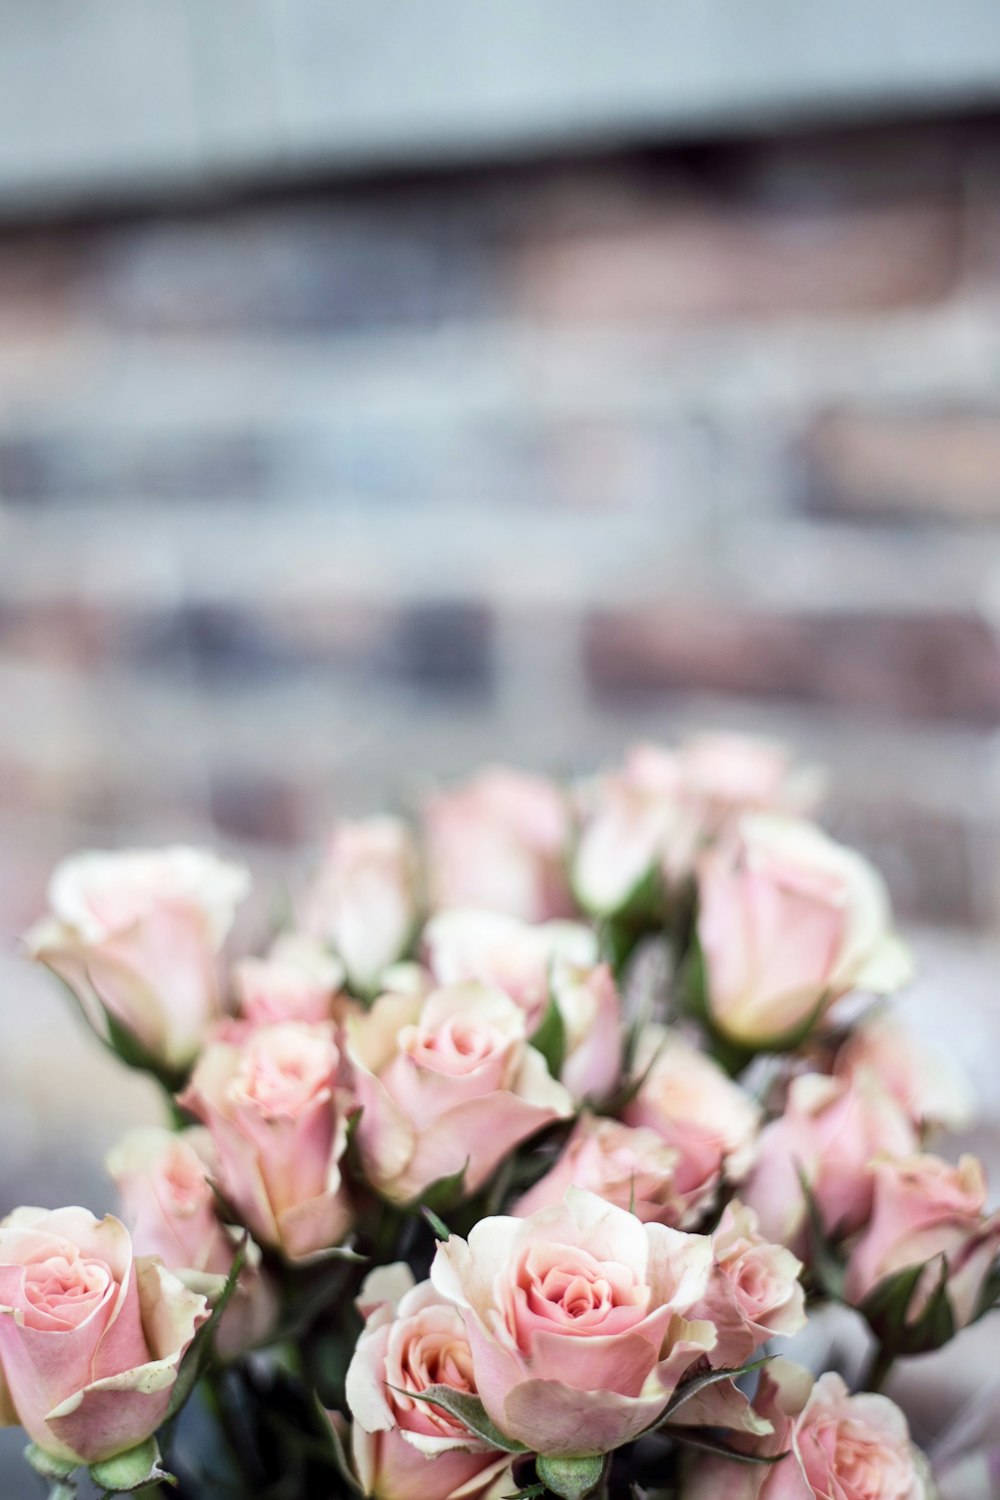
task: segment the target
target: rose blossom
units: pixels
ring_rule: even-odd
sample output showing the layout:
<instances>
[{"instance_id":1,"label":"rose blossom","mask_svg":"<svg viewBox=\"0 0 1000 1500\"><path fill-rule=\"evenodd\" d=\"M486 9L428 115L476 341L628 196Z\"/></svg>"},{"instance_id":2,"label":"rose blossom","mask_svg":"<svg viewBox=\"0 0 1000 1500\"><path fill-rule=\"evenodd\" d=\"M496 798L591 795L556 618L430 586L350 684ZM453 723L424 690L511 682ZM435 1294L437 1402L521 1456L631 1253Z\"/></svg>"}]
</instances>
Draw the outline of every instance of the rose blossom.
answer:
<instances>
[{"instance_id":1,"label":"rose blossom","mask_svg":"<svg viewBox=\"0 0 1000 1500\"><path fill-rule=\"evenodd\" d=\"M987 1186L983 1167L975 1157L964 1155L956 1167L932 1155L915 1155L903 1160L880 1160L873 1165L874 1201L870 1222L849 1257L845 1287L846 1298L857 1306L882 1279L910 1267L927 1265L927 1272L918 1288L911 1316L916 1318L938 1281L942 1256L946 1264L947 1293L957 1327L963 1327L975 1318L983 1285L1000 1251L1000 1214L986 1215Z\"/></svg>"},{"instance_id":2,"label":"rose blossom","mask_svg":"<svg viewBox=\"0 0 1000 1500\"><path fill-rule=\"evenodd\" d=\"M873 1186L872 1163L881 1153L905 1157L917 1147L913 1128L895 1100L869 1072L849 1080L805 1073L792 1081L783 1113L765 1127L761 1134L756 1167L741 1194L758 1215L762 1232L770 1239L801 1249L807 1221L807 1203L800 1183L804 1176L826 1233L841 1236L861 1228L871 1211Z\"/></svg>"},{"instance_id":3,"label":"rose blossom","mask_svg":"<svg viewBox=\"0 0 1000 1500\"><path fill-rule=\"evenodd\" d=\"M752 1211L734 1199L726 1208L713 1237L713 1269L707 1293L690 1315L710 1321L716 1328L719 1339L708 1360L716 1368L735 1368L745 1363L770 1337L791 1335L805 1327L804 1294L799 1278L801 1263L786 1248L769 1243L759 1232L756 1217Z\"/></svg>"},{"instance_id":4,"label":"rose blossom","mask_svg":"<svg viewBox=\"0 0 1000 1500\"><path fill-rule=\"evenodd\" d=\"M892 993L912 976L912 959L892 929L888 898L881 877L858 853L837 844L811 823L776 815L748 814L739 821L737 835L707 852L698 868L698 938L705 965L706 1004L714 1025L730 1039L754 1049L783 1043L846 992L855 988L879 994Z\"/></svg>"},{"instance_id":5,"label":"rose blossom","mask_svg":"<svg viewBox=\"0 0 1000 1500\"><path fill-rule=\"evenodd\" d=\"M245 958L234 967L234 980L241 1014L252 1023L267 1024L290 1020L321 1023L333 1017L335 998L343 986L345 975L343 964L308 933L286 932L276 938L266 958Z\"/></svg>"},{"instance_id":6,"label":"rose blossom","mask_svg":"<svg viewBox=\"0 0 1000 1500\"><path fill-rule=\"evenodd\" d=\"M351 1445L354 1468L365 1495L382 1500L476 1500L495 1489L509 1491L509 1456L491 1447L443 1409L416 1397L437 1383L465 1392L476 1393L470 1350L461 1314L426 1281L416 1286L408 1266L398 1263L372 1271L363 1286L358 1304L366 1320L347 1373L346 1400L352 1416Z\"/></svg>"},{"instance_id":7,"label":"rose blossom","mask_svg":"<svg viewBox=\"0 0 1000 1500\"><path fill-rule=\"evenodd\" d=\"M292 1261L339 1244L350 1225L352 1214L340 1168L347 1141L347 1116L355 1102L342 1086L343 1064L332 1025L287 1022L252 1028L234 1027L207 1047L180 1102L208 1127L218 1154L220 1190L258 1240L281 1250Z\"/></svg>"},{"instance_id":8,"label":"rose blossom","mask_svg":"<svg viewBox=\"0 0 1000 1500\"><path fill-rule=\"evenodd\" d=\"M508 914L532 922L571 914L573 905L568 888L565 861L571 832L569 799L557 784L537 775L499 766L485 768L465 783L426 798L423 811L431 902L434 908L476 907Z\"/></svg>"},{"instance_id":9,"label":"rose blossom","mask_svg":"<svg viewBox=\"0 0 1000 1500\"><path fill-rule=\"evenodd\" d=\"M651 1127L680 1157L675 1174L675 1188L685 1205L684 1223L693 1223L712 1202L722 1180L739 1183L753 1166L760 1109L740 1086L729 1079L716 1063L677 1034L659 1025L645 1026L636 1053L635 1070L643 1083L622 1114L626 1124Z\"/></svg>"},{"instance_id":10,"label":"rose blossom","mask_svg":"<svg viewBox=\"0 0 1000 1500\"><path fill-rule=\"evenodd\" d=\"M393 817L376 817L362 821L339 821L331 834L323 863L304 904L303 929L335 948L354 987L368 993L376 988L384 970L403 956L410 943L419 915L419 868L415 839L406 824Z\"/></svg>"},{"instance_id":11,"label":"rose blossom","mask_svg":"<svg viewBox=\"0 0 1000 1500\"><path fill-rule=\"evenodd\" d=\"M0 1225L0 1387L5 1382L16 1417L34 1443L57 1460L87 1464L102 1462L144 1442L164 1421L182 1357L209 1311L205 1297L190 1291L155 1258L135 1259L127 1229L116 1217L99 1220L82 1208L51 1210L20 1208Z\"/></svg>"},{"instance_id":12,"label":"rose blossom","mask_svg":"<svg viewBox=\"0 0 1000 1500\"><path fill-rule=\"evenodd\" d=\"M440 983L447 985L473 980L503 990L524 1010L529 1036L540 1027L550 1002L555 1003L561 1017L565 1047L561 1078L578 1103L586 1098L598 1101L613 1091L619 1080L622 1061L621 1000L609 967L597 962L597 940L591 929L577 923L551 922L532 926L498 913L458 910L437 915L428 925L424 937L428 964Z\"/></svg>"},{"instance_id":13,"label":"rose blossom","mask_svg":"<svg viewBox=\"0 0 1000 1500\"><path fill-rule=\"evenodd\" d=\"M193 1127L180 1132L154 1127L132 1130L107 1156L106 1167L119 1192L123 1217L130 1230L136 1253L156 1256L197 1290L203 1278L225 1279L231 1272L239 1237L219 1220L211 1179L218 1172L214 1148L209 1131ZM258 1248L249 1241L239 1281L214 1333L215 1347L228 1357L263 1339L275 1321L277 1309L274 1291L260 1270Z\"/></svg>"},{"instance_id":14,"label":"rose blossom","mask_svg":"<svg viewBox=\"0 0 1000 1500\"><path fill-rule=\"evenodd\" d=\"M681 1500L933 1500L934 1493L925 1459L911 1443L906 1418L896 1405L884 1396L867 1393L851 1395L840 1376L828 1372L814 1382L808 1371L779 1358L762 1371L754 1408L774 1428L770 1436L734 1440L733 1446L761 1455L789 1454L774 1466L757 1466L714 1457L698 1459L684 1485Z\"/></svg>"},{"instance_id":15,"label":"rose blossom","mask_svg":"<svg viewBox=\"0 0 1000 1500\"><path fill-rule=\"evenodd\" d=\"M733 733L716 732L699 735L682 744L676 755L684 797L698 809L703 841L720 835L742 814L753 811L807 814L818 804L823 788L823 776L813 767L796 765L786 745L771 740Z\"/></svg>"},{"instance_id":16,"label":"rose blossom","mask_svg":"<svg viewBox=\"0 0 1000 1500\"><path fill-rule=\"evenodd\" d=\"M464 1171L464 1192L471 1193L481 1187L514 1148L545 1125L572 1114L572 1101L566 1089L551 1077L543 1056L528 1044L524 1013L505 993L473 982L439 989L426 996L384 995L367 1014L351 1017L348 1030L361 1108L357 1137L368 1178L382 1194L395 1201L409 1201L433 1183Z\"/></svg>"},{"instance_id":17,"label":"rose blossom","mask_svg":"<svg viewBox=\"0 0 1000 1500\"><path fill-rule=\"evenodd\" d=\"M677 1227L683 1220L686 1206L675 1190L675 1170L681 1153L668 1146L654 1130L626 1125L615 1120L583 1115L550 1171L518 1200L512 1212L524 1218L544 1208L560 1205L569 1186L585 1189L615 1205L633 1212L642 1222L659 1222Z\"/></svg>"},{"instance_id":18,"label":"rose blossom","mask_svg":"<svg viewBox=\"0 0 1000 1500\"><path fill-rule=\"evenodd\" d=\"M249 890L249 877L242 868L222 861L209 852L181 846L159 850L81 853L59 865L48 886L52 914L26 936L32 954L66 981L89 1010L95 1000L153 1056L172 1070L188 1065L220 1007L216 959L231 926L236 905Z\"/></svg>"},{"instance_id":19,"label":"rose blossom","mask_svg":"<svg viewBox=\"0 0 1000 1500\"><path fill-rule=\"evenodd\" d=\"M837 1055L836 1070L838 1075L852 1077L860 1068L874 1073L899 1103L917 1129L926 1130L941 1127L956 1131L968 1128L973 1116L973 1095L971 1085L957 1061L948 1050L915 1035L895 1017L889 1014L879 1014L864 1020L852 1033Z\"/></svg>"},{"instance_id":20,"label":"rose blossom","mask_svg":"<svg viewBox=\"0 0 1000 1500\"><path fill-rule=\"evenodd\" d=\"M689 1321L685 1313L706 1291L711 1264L711 1242L658 1224L646 1224L592 1194L570 1188L563 1204L523 1219L502 1217L481 1219L465 1241L454 1235L438 1246L430 1277L438 1292L462 1309L478 1393L491 1420L509 1437L546 1456L573 1457L604 1453L632 1440L661 1415L684 1374L716 1341L711 1324Z\"/></svg>"}]
</instances>

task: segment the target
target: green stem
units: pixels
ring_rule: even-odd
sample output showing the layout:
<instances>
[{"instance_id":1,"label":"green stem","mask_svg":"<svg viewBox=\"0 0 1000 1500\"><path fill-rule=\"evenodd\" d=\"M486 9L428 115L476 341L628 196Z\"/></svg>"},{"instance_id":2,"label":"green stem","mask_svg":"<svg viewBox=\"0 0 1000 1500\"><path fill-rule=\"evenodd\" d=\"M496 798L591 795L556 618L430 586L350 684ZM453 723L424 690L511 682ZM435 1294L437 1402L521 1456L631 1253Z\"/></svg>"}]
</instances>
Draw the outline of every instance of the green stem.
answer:
<instances>
[{"instance_id":1,"label":"green stem","mask_svg":"<svg viewBox=\"0 0 1000 1500\"><path fill-rule=\"evenodd\" d=\"M876 1348L869 1367L860 1385L860 1389L877 1393L882 1390L895 1364L895 1355L889 1352L880 1344Z\"/></svg>"}]
</instances>

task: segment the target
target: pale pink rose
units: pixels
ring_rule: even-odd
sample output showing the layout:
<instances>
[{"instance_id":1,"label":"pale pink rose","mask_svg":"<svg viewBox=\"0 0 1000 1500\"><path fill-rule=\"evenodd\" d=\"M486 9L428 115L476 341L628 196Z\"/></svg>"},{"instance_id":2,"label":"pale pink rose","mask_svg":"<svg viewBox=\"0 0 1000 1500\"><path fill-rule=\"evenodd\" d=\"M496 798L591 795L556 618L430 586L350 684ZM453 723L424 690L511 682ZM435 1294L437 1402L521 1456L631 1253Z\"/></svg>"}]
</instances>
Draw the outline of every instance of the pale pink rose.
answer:
<instances>
[{"instance_id":1,"label":"pale pink rose","mask_svg":"<svg viewBox=\"0 0 1000 1500\"><path fill-rule=\"evenodd\" d=\"M474 981L505 991L525 1013L530 1032L536 1028L543 1018L551 996L551 976L557 962L584 968L597 964L599 943L592 929L579 923L553 921L534 925L497 912L458 909L438 914L427 923L423 937L427 966L440 986Z\"/></svg>"},{"instance_id":2,"label":"pale pink rose","mask_svg":"<svg viewBox=\"0 0 1000 1500\"><path fill-rule=\"evenodd\" d=\"M651 880L673 885L688 871L696 850L700 830L697 813L685 799L681 769L675 753L644 744L633 747L621 772L607 774L581 790L583 822L573 865L573 884L576 895L586 910L598 915L614 915L630 906Z\"/></svg>"},{"instance_id":3,"label":"pale pink rose","mask_svg":"<svg viewBox=\"0 0 1000 1500\"><path fill-rule=\"evenodd\" d=\"M774 1455L787 1451L788 1456L774 1466L756 1466L713 1457L697 1461L685 1481L681 1500L934 1500L927 1462L911 1442L906 1419L897 1406L885 1396L867 1393L851 1395L840 1376L829 1372L814 1383L808 1372L783 1360L776 1360L763 1371L753 1407L773 1428L769 1436L735 1440L733 1446L755 1454Z\"/></svg>"},{"instance_id":4,"label":"pale pink rose","mask_svg":"<svg viewBox=\"0 0 1000 1500\"><path fill-rule=\"evenodd\" d=\"M496 1488L512 1494L508 1455L491 1447L443 1409L416 1397L436 1384L476 1395L472 1359L461 1313L426 1281L416 1286L408 1266L395 1264L373 1271L362 1288L359 1304L366 1320L346 1377L347 1404L353 1418L350 1445L355 1472L365 1495L381 1500L476 1500Z\"/></svg>"},{"instance_id":5,"label":"pale pink rose","mask_svg":"<svg viewBox=\"0 0 1000 1500\"><path fill-rule=\"evenodd\" d=\"M485 768L465 783L426 798L423 814L431 903L434 908L475 907L501 912L532 922L568 915L574 910L566 876L566 858L571 832L570 807L566 794L553 782L540 776L500 766Z\"/></svg>"},{"instance_id":6,"label":"pale pink rose","mask_svg":"<svg viewBox=\"0 0 1000 1500\"><path fill-rule=\"evenodd\" d=\"M689 1320L686 1313L706 1291L711 1265L711 1241L657 1224L649 1224L591 1194L570 1188L562 1205L522 1218L481 1219L465 1241L454 1235L438 1247L431 1274L434 1287L463 1311L477 1389L488 1415L505 1434L544 1456L571 1457L608 1452L632 1440L662 1414L680 1380L716 1342L712 1325Z\"/></svg>"},{"instance_id":7,"label":"pale pink rose","mask_svg":"<svg viewBox=\"0 0 1000 1500\"><path fill-rule=\"evenodd\" d=\"M697 736L681 745L677 753L677 763L684 799L697 809L703 842L724 834L730 825L743 814L750 811L781 812L800 815L812 812L820 799L824 780L816 768L796 765L786 745L766 739L732 733L717 732Z\"/></svg>"},{"instance_id":8,"label":"pale pink rose","mask_svg":"<svg viewBox=\"0 0 1000 1500\"><path fill-rule=\"evenodd\" d=\"M790 1336L805 1327L804 1292L799 1277L802 1265L786 1248L770 1243L761 1235L753 1211L734 1200L725 1209L719 1225L713 1235L713 1269L707 1293L691 1313L714 1324L719 1339L708 1360L716 1368L735 1368L744 1364L768 1340L776 1336Z\"/></svg>"},{"instance_id":9,"label":"pale pink rose","mask_svg":"<svg viewBox=\"0 0 1000 1500\"><path fill-rule=\"evenodd\" d=\"M944 1256L947 1293L957 1327L963 1327L975 1318L984 1283L1000 1251L1000 1214L986 1215L987 1187L983 1165L973 1156L965 1155L956 1167L932 1155L915 1155L903 1160L879 1160L873 1165L874 1199L870 1222L850 1254L845 1287L846 1300L858 1305L881 1280L909 1267L928 1266L907 1314L916 1319L938 1282Z\"/></svg>"},{"instance_id":10,"label":"pale pink rose","mask_svg":"<svg viewBox=\"0 0 1000 1500\"><path fill-rule=\"evenodd\" d=\"M351 1223L352 1211L340 1168L347 1141L347 1120L356 1103L344 1086L345 1068L332 1025L287 1022L270 1026L231 1028L206 1048L179 1103L208 1126L217 1152L220 1190L239 1217L261 1243L277 1248L292 1261L340 1244Z\"/></svg>"},{"instance_id":11,"label":"pale pink rose","mask_svg":"<svg viewBox=\"0 0 1000 1500\"><path fill-rule=\"evenodd\" d=\"M410 945L419 917L420 893L419 862L415 839L405 822L391 817L375 817L363 821L339 821L331 834L323 862L304 903L301 922L304 929L332 947L341 958L352 986L368 994L377 988L384 970L402 957Z\"/></svg>"},{"instance_id":12,"label":"pale pink rose","mask_svg":"<svg viewBox=\"0 0 1000 1500\"><path fill-rule=\"evenodd\" d=\"M388 994L377 1000L369 1013L352 1016L347 1026L361 1112L357 1135L367 1177L382 1194L396 1202L410 1201L437 1180L464 1172L464 1192L475 1193L513 1149L544 1126L572 1114L572 1100L566 1089L551 1077L543 1056L528 1044L524 1012L504 993L473 982L440 989L425 997Z\"/></svg>"},{"instance_id":13,"label":"pale pink rose","mask_svg":"<svg viewBox=\"0 0 1000 1500\"><path fill-rule=\"evenodd\" d=\"M551 996L562 1021L565 1048L560 1077L576 1102L591 1101L599 1104L615 1091L620 1082L624 1058L622 1008L621 998L610 968L607 964L581 966L556 956L551 969Z\"/></svg>"},{"instance_id":14,"label":"pale pink rose","mask_svg":"<svg viewBox=\"0 0 1000 1500\"><path fill-rule=\"evenodd\" d=\"M231 1271L240 1236L218 1218L218 1201L211 1184L219 1169L210 1132L197 1127L175 1132L152 1126L131 1131L109 1154L105 1165L119 1192L123 1218L129 1228L136 1254L157 1256L196 1291L226 1279ZM274 1324L278 1310L274 1289L261 1270L258 1247L248 1241L239 1281L214 1333L215 1346L226 1358L262 1340Z\"/></svg>"},{"instance_id":15,"label":"pale pink rose","mask_svg":"<svg viewBox=\"0 0 1000 1500\"><path fill-rule=\"evenodd\" d=\"M34 956L67 982L92 1016L96 1004L137 1039L144 1049L169 1069L184 1069L197 1051L221 1004L215 961L232 924L235 909L250 887L246 871L195 848L176 847L161 850L82 853L62 863L48 886L51 915L29 933L26 940Z\"/></svg>"},{"instance_id":16,"label":"pale pink rose","mask_svg":"<svg viewBox=\"0 0 1000 1500\"><path fill-rule=\"evenodd\" d=\"M874 1160L882 1154L905 1156L916 1149L916 1136L905 1114L872 1074L860 1073L850 1080L815 1074L803 1074L792 1081L783 1113L765 1127L761 1135L755 1171L741 1192L744 1199L757 1213L762 1231L769 1239L803 1250L808 1216L807 1202L800 1182L806 1180L826 1233L837 1238L860 1229L868 1219L872 1205Z\"/></svg>"},{"instance_id":17,"label":"pale pink rose","mask_svg":"<svg viewBox=\"0 0 1000 1500\"><path fill-rule=\"evenodd\" d=\"M567 1188L575 1185L635 1214L642 1222L659 1222L677 1227L683 1220L687 1206L676 1194L674 1179L679 1152L668 1146L655 1131L628 1126L614 1120L584 1114L579 1121L551 1170L521 1197L511 1211L521 1218L562 1203Z\"/></svg>"},{"instance_id":18,"label":"pale pink rose","mask_svg":"<svg viewBox=\"0 0 1000 1500\"><path fill-rule=\"evenodd\" d=\"M917 1129L923 1131L941 1127L956 1131L969 1128L974 1114L974 1098L971 1084L957 1061L947 1049L917 1036L892 1014L882 1013L865 1019L852 1033L836 1057L837 1075L851 1077L860 1069L874 1073L902 1107Z\"/></svg>"},{"instance_id":19,"label":"pale pink rose","mask_svg":"<svg viewBox=\"0 0 1000 1500\"><path fill-rule=\"evenodd\" d=\"M241 1014L254 1024L270 1024L290 1020L313 1023L332 1020L335 1010L335 1001L345 982L344 965L314 937L302 932L286 932L276 938L266 958L245 958L234 967L234 983Z\"/></svg>"},{"instance_id":20,"label":"pale pink rose","mask_svg":"<svg viewBox=\"0 0 1000 1500\"><path fill-rule=\"evenodd\" d=\"M752 1049L785 1044L850 989L886 995L907 982L913 973L910 955L892 929L888 897L880 875L857 853L836 843L811 823L770 814L748 814L739 821L737 835L707 852L698 867L698 938L705 965L705 1001L714 1025L730 1039Z\"/></svg>"},{"instance_id":21,"label":"pale pink rose","mask_svg":"<svg viewBox=\"0 0 1000 1500\"><path fill-rule=\"evenodd\" d=\"M165 1419L181 1359L208 1313L206 1298L189 1290L155 1258L136 1259L126 1227L110 1215L99 1221L83 1208L43 1209L21 1208L0 1223L0 1386L6 1381L8 1401L33 1442L59 1460L93 1465L143 1443Z\"/></svg>"},{"instance_id":22,"label":"pale pink rose","mask_svg":"<svg viewBox=\"0 0 1000 1500\"><path fill-rule=\"evenodd\" d=\"M675 1190L685 1205L683 1224L691 1224L714 1203L721 1182L739 1183L746 1177L754 1160L761 1111L748 1094L711 1059L674 1032L660 1025L645 1026L636 1051L635 1070L643 1083L622 1114L629 1125L649 1127L680 1154L675 1173Z\"/></svg>"}]
</instances>

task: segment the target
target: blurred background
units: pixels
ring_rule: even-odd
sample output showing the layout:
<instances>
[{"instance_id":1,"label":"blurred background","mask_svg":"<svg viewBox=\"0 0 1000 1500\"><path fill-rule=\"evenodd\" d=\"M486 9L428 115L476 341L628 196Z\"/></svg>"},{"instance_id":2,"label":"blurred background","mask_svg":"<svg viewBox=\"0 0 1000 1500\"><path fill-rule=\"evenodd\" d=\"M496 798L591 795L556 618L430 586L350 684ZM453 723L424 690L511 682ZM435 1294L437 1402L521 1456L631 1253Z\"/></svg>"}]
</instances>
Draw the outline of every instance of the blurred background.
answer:
<instances>
[{"instance_id":1,"label":"blurred background","mask_svg":"<svg viewBox=\"0 0 1000 1500\"><path fill-rule=\"evenodd\" d=\"M369 810L489 758L577 771L615 757L634 736L668 737L705 724L777 733L832 770L832 827L878 860L925 964L912 1012L955 1043L995 1097L1000 898L1000 10L994 0L847 0L820 6L801 0L419 0L0 0L0 904L2 1208L29 1197L106 1202L99 1156L125 1123L154 1108L78 1034L48 981L20 965L11 939L40 913L49 868L76 846L205 840L245 857L267 883L301 870L335 812ZM1000 1161L1000 1097L972 1144Z\"/></svg>"}]
</instances>

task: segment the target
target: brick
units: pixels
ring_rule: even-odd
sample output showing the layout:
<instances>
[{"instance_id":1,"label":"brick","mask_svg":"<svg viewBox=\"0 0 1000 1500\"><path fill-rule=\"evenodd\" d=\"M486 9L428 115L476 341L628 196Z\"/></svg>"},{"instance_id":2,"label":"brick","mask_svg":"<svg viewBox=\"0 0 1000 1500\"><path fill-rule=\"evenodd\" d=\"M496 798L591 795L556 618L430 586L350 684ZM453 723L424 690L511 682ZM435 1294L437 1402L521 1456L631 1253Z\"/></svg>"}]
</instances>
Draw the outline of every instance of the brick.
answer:
<instances>
[{"instance_id":1,"label":"brick","mask_svg":"<svg viewBox=\"0 0 1000 1500\"><path fill-rule=\"evenodd\" d=\"M975 410L876 412L849 410L831 412L818 419L806 441L806 506L812 513L870 520L930 520L960 523L1000 519L1000 408Z\"/></svg>"},{"instance_id":2,"label":"brick","mask_svg":"<svg viewBox=\"0 0 1000 1500\"><path fill-rule=\"evenodd\" d=\"M612 227L602 222L589 229L579 223L564 231L557 225L527 233L514 267L515 303L529 314L546 321L648 324L674 321L882 311L937 302L955 286L959 268L960 222L956 204L948 199L915 199L859 205L744 206L739 203L690 200L654 206Z\"/></svg>"},{"instance_id":3,"label":"brick","mask_svg":"<svg viewBox=\"0 0 1000 1500\"><path fill-rule=\"evenodd\" d=\"M1000 724L1000 643L985 621L959 613L881 615L858 613L790 615L728 609L721 601L630 612L596 612L585 625L585 652L590 682L599 701L611 702L673 691L703 691L824 704L884 718L946 720L983 725Z\"/></svg>"}]
</instances>

